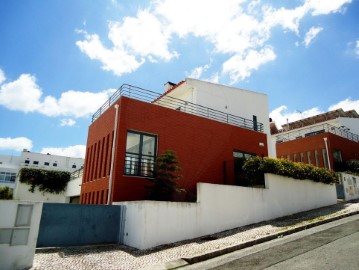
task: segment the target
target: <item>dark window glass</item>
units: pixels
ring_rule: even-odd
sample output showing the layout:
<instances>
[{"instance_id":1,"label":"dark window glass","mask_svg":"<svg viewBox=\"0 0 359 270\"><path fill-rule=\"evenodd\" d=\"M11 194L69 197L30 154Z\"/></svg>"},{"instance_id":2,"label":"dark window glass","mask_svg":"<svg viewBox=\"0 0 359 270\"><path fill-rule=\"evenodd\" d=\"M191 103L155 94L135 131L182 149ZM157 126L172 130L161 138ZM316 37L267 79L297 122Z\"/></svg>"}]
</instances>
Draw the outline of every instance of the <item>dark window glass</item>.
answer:
<instances>
[{"instance_id":1,"label":"dark window glass","mask_svg":"<svg viewBox=\"0 0 359 270\"><path fill-rule=\"evenodd\" d=\"M125 162L125 166L124 175L132 175L148 177L153 177L153 171L156 154L157 144L157 138L155 135L151 135L137 132L128 131L127 135L126 150Z\"/></svg>"},{"instance_id":2,"label":"dark window glass","mask_svg":"<svg viewBox=\"0 0 359 270\"><path fill-rule=\"evenodd\" d=\"M44 162L45 167L46 166L49 166L49 162Z\"/></svg>"}]
</instances>

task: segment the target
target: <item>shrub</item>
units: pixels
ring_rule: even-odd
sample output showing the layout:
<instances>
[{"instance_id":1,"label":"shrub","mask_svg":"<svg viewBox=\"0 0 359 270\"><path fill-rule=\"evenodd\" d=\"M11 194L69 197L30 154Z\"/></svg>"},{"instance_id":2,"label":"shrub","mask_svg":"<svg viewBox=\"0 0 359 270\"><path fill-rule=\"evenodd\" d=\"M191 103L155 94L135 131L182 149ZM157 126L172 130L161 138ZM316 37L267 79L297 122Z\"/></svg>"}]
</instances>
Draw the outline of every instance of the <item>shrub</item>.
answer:
<instances>
[{"instance_id":1,"label":"shrub","mask_svg":"<svg viewBox=\"0 0 359 270\"><path fill-rule=\"evenodd\" d=\"M176 181L182 177L182 176L177 173L182 170L178 165L178 161L176 155L176 153L170 150L168 150L156 158L154 173L154 178L148 179L153 184L147 187L147 199L163 201L169 201L173 199L174 194L184 192L186 191L182 189L178 189L178 184Z\"/></svg>"},{"instance_id":2,"label":"shrub","mask_svg":"<svg viewBox=\"0 0 359 270\"><path fill-rule=\"evenodd\" d=\"M246 176L254 182L259 181L263 176L264 178L264 173L270 173L289 177L302 180L306 179L327 184L332 184L337 182L337 178L336 173L324 168L314 167L314 166L302 163L295 163L285 159L281 159L265 158L254 157L249 159L244 163L243 168Z\"/></svg>"},{"instance_id":3,"label":"shrub","mask_svg":"<svg viewBox=\"0 0 359 270\"><path fill-rule=\"evenodd\" d=\"M44 170L40 169L28 168L22 168L20 171L20 177L19 181L26 184L30 185L29 191L33 193L36 187L38 187L40 191L45 192L54 193L58 194L65 191L67 184L70 180L71 175L69 172L61 171Z\"/></svg>"},{"instance_id":4,"label":"shrub","mask_svg":"<svg viewBox=\"0 0 359 270\"><path fill-rule=\"evenodd\" d=\"M0 200L11 200L13 197L13 190L7 186L3 186L5 187L0 187Z\"/></svg>"}]
</instances>

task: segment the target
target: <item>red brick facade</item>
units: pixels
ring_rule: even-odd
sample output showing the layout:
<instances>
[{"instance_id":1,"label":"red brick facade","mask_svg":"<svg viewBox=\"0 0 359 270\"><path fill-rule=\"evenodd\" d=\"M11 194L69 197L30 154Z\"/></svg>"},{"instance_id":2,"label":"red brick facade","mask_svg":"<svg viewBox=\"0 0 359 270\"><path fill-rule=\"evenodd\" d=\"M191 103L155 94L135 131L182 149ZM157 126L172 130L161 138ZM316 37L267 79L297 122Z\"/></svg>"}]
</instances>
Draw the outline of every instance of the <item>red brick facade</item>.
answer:
<instances>
[{"instance_id":1,"label":"red brick facade","mask_svg":"<svg viewBox=\"0 0 359 270\"><path fill-rule=\"evenodd\" d=\"M301 154L304 159L303 163L310 163L308 160L308 151L311 159L311 164L316 165L315 152L316 150L318 154L318 167L325 167L323 156L323 149L326 148L324 140L325 136L327 139L328 149L330 162L330 166L333 170L334 166L334 160L333 151L338 150L341 152L342 160L345 161L353 159L359 159L359 143L350 140L331 133L324 133L312 136L276 144L277 156L279 158L288 158L293 161L301 162ZM294 160L296 155L296 160Z\"/></svg>"},{"instance_id":2,"label":"red brick facade","mask_svg":"<svg viewBox=\"0 0 359 270\"><path fill-rule=\"evenodd\" d=\"M222 123L197 116L128 98L122 96L117 102L119 106L119 117L115 152L114 158L113 182L110 202L137 200L144 199L145 187L149 182L144 178L124 175L125 156L127 131L137 131L157 135L157 154L161 154L166 150L172 150L176 152L182 172L183 178L179 179L180 188L184 188L190 192L195 192L197 182L203 182L221 184L234 184L233 171L227 170L225 178L224 173L224 161L233 164L233 151L237 150L263 156L268 156L266 134ZM107 203L108 186L110 170L112 141L114 132L115 110L113 105L99 117L89 128L83 180L81 191L81 203L96 204L103 204ZM260 146L261 142L265 146Z\"/></svg>"}]
</instances>

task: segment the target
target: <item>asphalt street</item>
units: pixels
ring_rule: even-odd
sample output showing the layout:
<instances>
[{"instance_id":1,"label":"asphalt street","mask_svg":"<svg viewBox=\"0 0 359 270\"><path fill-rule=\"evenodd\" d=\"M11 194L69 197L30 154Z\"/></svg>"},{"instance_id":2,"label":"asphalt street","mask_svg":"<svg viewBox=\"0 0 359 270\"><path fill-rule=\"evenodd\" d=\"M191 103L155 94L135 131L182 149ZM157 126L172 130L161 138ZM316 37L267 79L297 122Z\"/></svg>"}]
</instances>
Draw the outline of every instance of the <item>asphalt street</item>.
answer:
<instances>
[{"instance_id":1,"label":"asphalt street","mask_svg":"<svg viewBox=\"0 0 359 270\"><path fill-rule=\"evenodd\" d=\"M227 254L204 262L188 266L180 269L234 269L239 270L244 269L248 270L271 269L287 269L291 270L298 269L340 269L355 270L359 269L359 217L355 216L327 224L289 236L246 249Z\"/></svg>"}]
</instances>

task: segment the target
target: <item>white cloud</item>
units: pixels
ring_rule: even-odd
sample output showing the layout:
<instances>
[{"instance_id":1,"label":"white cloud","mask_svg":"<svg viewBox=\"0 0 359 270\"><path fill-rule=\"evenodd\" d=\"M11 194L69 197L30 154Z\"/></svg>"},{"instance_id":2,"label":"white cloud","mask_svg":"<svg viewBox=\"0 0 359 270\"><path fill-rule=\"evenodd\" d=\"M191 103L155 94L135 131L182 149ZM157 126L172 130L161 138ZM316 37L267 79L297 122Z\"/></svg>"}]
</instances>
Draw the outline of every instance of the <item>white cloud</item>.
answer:
<instances>
[{"instance_id":1,"label":"white cloud","mask_svg":"<svg viewBox=\"0 0 359 270\"><path fill-rule=\"evenodd\" d=\"M287 118L289 122L291 122L306 118L320 114L325 112L316 107L303 111L304 112L296 111L288 112L287 106L283 105L270 112L270 116L276 124L278 128L287 123ZM341 101L337 103L330 106L327 111L330 111L342 108L345 111L352 110L356 110L359 114L359 100L353 100L350 98Z\"/></svg>"},{"instance_id":2,"label":"white cloud","mask_svg":"<svg viewBox=\"0 0 359 270\"><path fill-rule=\"evenodd\" d=\"M113 47L109 49L104 46L100 40L98 35L89 35L85 33L85 40L75 42L80 50L94 60L99 60L102 64L102 68L107 71L111 71L116 75L120 76L124 74L133 72L146 62L146 57L149 62L156 62L158 59L168 61L179 56L175 51L169 52L168 45L170 36L164 25L152 14L145 10L139 10L136 17L125 17L122 22L109 22L109 28L108 39L112 42Z\"/></svg>"},{"instance_id":3,"label":"white cloud","mask_svg":"<svg viewBox=\"0 0 359 270\"><path fill-rule=\"evenodd\" d=\"M359 40L356 41L356 46L354 50L355 55L359 57Z\"/></svg>"},{"instance_id":4,"label":"white cloud","mask_svg":"<svg viewBox=\"0 0 359 270\"><path fill-rule=\"evenodd\" d=\"M268 62L273 61L276 57L276 55L271 47L267 46L259 51L254 50L250 50L244 57L241 55L237 54L232 57L223 64L223 73L229 73L232 83L242 80L250 76L253 70L257 70L260 66Z\"/></svg>"},{"instance_id":5,"label":"white cloud","mask_svg":"<svg viewBox=\"0 0 359 270\"><path fill-rule=\"evenodd\" d=\"M297 111L288 112L287 110L287 106L283 105L273 110L269 115L273 120L276 124L278 128L282 128L280 127L288 122L286 121L291 122L295 121L323 113L322 111L315 107L301 112L297 110Z\"/></svg>"},{"instance_id":6,"label":"white cloud","mask_svg":"<svg viewBox=\"0 0 359 270\"><path fill-rule=\"evenodd\" d=\"M303 42L306 48L307 47L308 47L312 41L323 29L322 27L311 27L307 33L306 34Z\"/></svg>"},{"instance_id":7,"label":"white cloud","mask_svg":"<svg viewBox=\"0 0 359 270\"><path fill-rule=\"evenodd\" d=\"M6 78L4 73L2 69L0 69L0 86L6 79Z\"/></svg>"},{"instance_id":8,"label":"white cloud","mask_svg":"<svg viewBox=\"0 0 359 270\"><path fill-rule=\"evenodd\" d=\"M202 76L203 73L207 71L210 67L211 66L207 64L207 65L202 66L194 68L188 75L188 77L198 79Z\"/></svg>"},{"instance_id":9,"label":"white cloud","mask_svg":"<svg viewBox=\"0 0 359 270\"><path fill-rule=\"evenodd\" d=\"M60 126L74 126L76 123L77 122L72 119L68 118L69 119L61 119L60 122Z\"/></svg>"},{"instance_id":10,"label":"white cloud","mask_svg":"<svg viewBox=\"0 0 359 270\"><path fill-rule=\"evenodd\" d=\"M130 55L122 49L112 49L112 50L105 48L100 40L98 35L86 35L85 40L81 41L77 41L76 44L80 49L84 53L88 56L93 60L99 60L102 64L102 68L107 71L112 71L116 75L120 76L123 74L132 72L139 68L144 62L144 58L138 61L135 56Z\"/></svg>"},{"instance_id":11,"label":"white cloud","mask_svg":"<svg viewBox=\"0 0 359 270\"><path fill-rule=\"evenodd\" d=\"M80 50L92 59L100 61L103 69L110 71L119 76L136 70L147 61L152 62L168 61L179 57L178 53L172 48L171 40L175 38L183 41L188 37L195 37L210 43L213 47L212 54L221 54L223 59L221 75L229 74L233 84L250 76L254 70L258 69L263 65L276 59L273 47L269 44L272 30L276 27L280 27L286 31L290 31L298 35L301 21L306 15L322 15L343 11L344 6L352 0L307 0L292 8L276 8L268 4L263 4L258 0L248 1L242 0L214 1L200 0L152 0L147 8L139 9L135 16L125 18L118 22L109 22L108 40L112 43L112 48L106 48L97 33L90 35L83 31L85 39L76 43ZM193 71L193 76L203 76L204 71L199 68ZM312 37L308 36L308 45L317 32ZM254 58L255 63L250 62Z\"/></svg>"},{"instance_id":12,"label":"white cloud","mask_svg":"<svg viewBox=\"0 0 359 270\"><path fill-rule=\"evenodd\" d=\"M25 112L36 112L53 117L58 116L87 117L93 113L114 93L115 89L110 89L95 93L86 91L83 92L71 90L63 92L58 100L57 98L50 96L46 96L42 99L43 93L41 88L37 85L35 77L28 74L22 74L17 80L0 85L0 105L1 105L11 110Z\"/></svg>"},{"instance_id":13,"label":"white cloud","mask_svg":"<svg viewBox=\"0 0 359 270\"><path fill-rule=\"evenodd\" d=\"M7 137L9 138L0 138L0 150L8 150L21 151L24 149L31 150L31 149L33 146L32 141L29 139L25 137L21 137L13 138Z\"/></svg>"},{"instance_id":14,"label":"white cloud","mask_svg":"<svg viewBox=\"0 0 359 270\"><path fill-rule=\"evenodd\" d=\"M49 154L65 156L70 157L76 157L83 158L85 157L86 147L85 145L73 145L75 146L63 147L64 148L51 147L43 148L41 151L41 153L45 154L49 153Z\"/></svg>"},{"instance_id":15,"label":"white cloud","mask_svg":"<svg viewBox=\"0 0 359 270\"><path fill-rule=\"evenodd\" d=\"M40 109L41 104L40 104L39 100L42 94L42 90L40 88L36 83L35 77L28 74L22 74L17 80L1 85L0 90L0 104L11 110L18 111L28 112L32 112Z\"/></svg>"},{"instance_id":16,"label":"white cloud","mask_svg":"<svg viewBox=\"0 0 359 270\"><path fill-rule=\"evenodd\" d=\"M311 10L313 15L324 15L328 14L333 13L343 12L345 8L345 5L350 3L353 1L351 0L306 0L305 2L305 6L309 9Z\"/></svg>"},{"instance_id":17,"label":"white cloud","mask_svg":"<svg viewBox=\"0 0 359 270\"><path fill-rule=\"evenodd\" d=\"M344 100L339 102L336 104L330 106L328 110L334 110L342 108L345 111L352 110L356 110L359 114L359 100L353 100L350 98L348 98Z\"/></svg>"}]
</instances>

